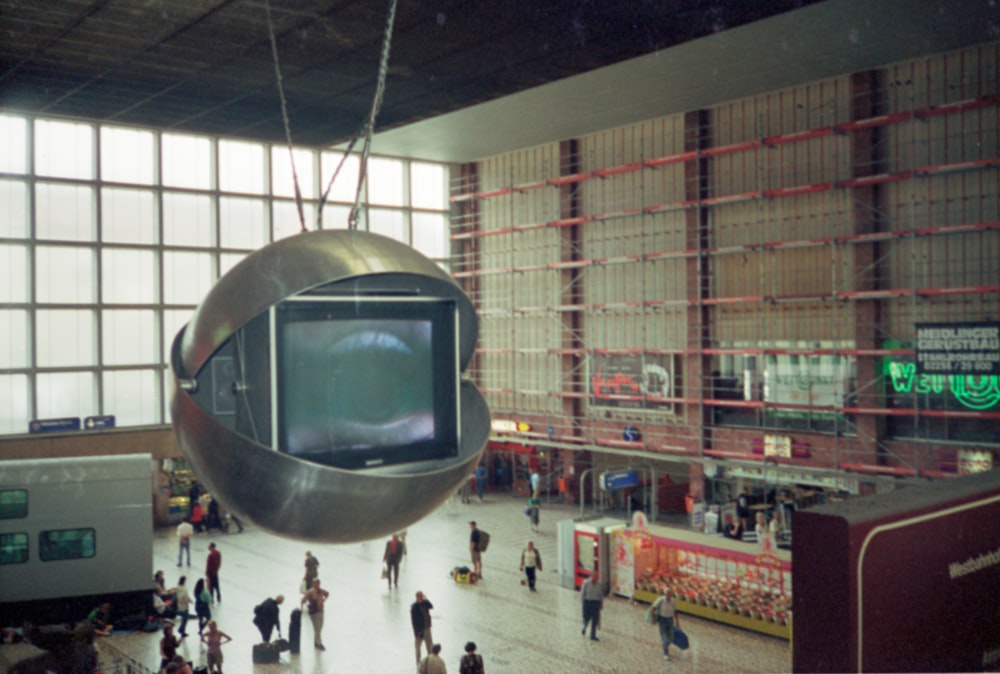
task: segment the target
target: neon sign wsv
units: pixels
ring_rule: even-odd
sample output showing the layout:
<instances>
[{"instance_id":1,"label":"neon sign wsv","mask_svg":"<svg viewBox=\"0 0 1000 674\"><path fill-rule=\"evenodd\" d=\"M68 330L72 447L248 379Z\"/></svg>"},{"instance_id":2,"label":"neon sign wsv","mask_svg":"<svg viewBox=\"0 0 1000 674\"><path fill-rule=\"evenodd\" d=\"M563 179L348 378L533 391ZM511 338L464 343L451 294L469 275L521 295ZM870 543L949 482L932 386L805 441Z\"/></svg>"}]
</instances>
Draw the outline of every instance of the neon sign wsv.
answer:
<instances>
[{"instance_id":1,"label":"neon sign wsv","mask_svg":"<svg viewBox=\"0 0 1000 674\"><path fill-rule=\"evenodd\" d=\"M975 410L985 410L1000 404L1000 377L993 375L961 375L917 374L915 363L890 362L888 369L893 388L896 393L943 394L947 388L963 406Z\"/></svg>"}]
</instances>

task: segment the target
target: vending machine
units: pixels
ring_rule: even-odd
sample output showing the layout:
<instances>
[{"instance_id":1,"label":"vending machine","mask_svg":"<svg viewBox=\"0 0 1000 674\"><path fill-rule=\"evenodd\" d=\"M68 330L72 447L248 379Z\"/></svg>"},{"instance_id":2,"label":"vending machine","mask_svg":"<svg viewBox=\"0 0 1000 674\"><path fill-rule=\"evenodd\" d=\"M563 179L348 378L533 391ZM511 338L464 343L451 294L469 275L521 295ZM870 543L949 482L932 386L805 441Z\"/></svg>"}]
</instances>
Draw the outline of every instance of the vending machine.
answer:
<instances>
[{"instance_id":1,"label":"vending machine","mask_svg":"<svg viewBox=\"0 0 1000 674\"><path fill-rule=\"evenodd\" d=\"M610 586L611 578L610 558L611 542L610 537L613 532L625 529L627 523L620 519L606 518L577 521L574 528L574 572L575 586L578 590L595 569L599 572L599 581L606 594Z\"/></svg>"}]
</instances>

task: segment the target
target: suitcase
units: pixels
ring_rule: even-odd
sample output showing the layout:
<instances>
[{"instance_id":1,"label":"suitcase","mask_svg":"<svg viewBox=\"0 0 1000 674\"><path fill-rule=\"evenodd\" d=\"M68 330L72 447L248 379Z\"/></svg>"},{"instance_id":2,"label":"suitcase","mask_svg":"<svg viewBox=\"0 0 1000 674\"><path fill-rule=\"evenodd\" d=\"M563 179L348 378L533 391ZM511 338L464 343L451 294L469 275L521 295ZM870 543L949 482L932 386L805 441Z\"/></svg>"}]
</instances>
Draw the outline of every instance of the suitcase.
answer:
<instances>
[{"instance_id":1,"label":"suitcase","mask_svg":"<svg viewBox=\"0 0 1000 674\"><path fill-rule=\"evenodd\" d=\"M288 634L289 650L291 654L298 654L300 651L301 627L302 613L300 609L293 609L290 614Z\"/></svg>"},{"instance_id":2,"label":"suitcase","mask_svg":"<svg viewBox=\"0 0 1000 674\"><path fill-rule=\"evenodd\" d=\"M280 652L272 643L260 643L253 646L253 664L265 664L276 663L280 661Z\"/></svg>"}]
</instances>

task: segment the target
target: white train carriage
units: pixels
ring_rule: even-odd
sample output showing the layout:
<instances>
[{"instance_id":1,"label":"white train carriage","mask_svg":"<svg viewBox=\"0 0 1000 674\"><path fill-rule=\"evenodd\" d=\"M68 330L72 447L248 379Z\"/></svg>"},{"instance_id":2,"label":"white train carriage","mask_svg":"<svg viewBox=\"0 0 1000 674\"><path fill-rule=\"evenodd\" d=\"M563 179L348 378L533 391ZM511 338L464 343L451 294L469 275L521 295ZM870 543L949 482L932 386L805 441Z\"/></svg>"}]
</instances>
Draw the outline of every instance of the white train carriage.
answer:
<instances>
[{"instance_id":1,"label":"white train carriage","mask_svg":"<svg viewBox=\"0 0 1000 674\"><path fill-rule=\"evenodd\" d=\"M133 615L147 610L151 604L153 462L149 453L116 456L0 461L0 625L18 626L25 621L40 623L71 622L84 618L93 607L106 600L113 603L113 616Z\"/></svg>"}]
</instances>

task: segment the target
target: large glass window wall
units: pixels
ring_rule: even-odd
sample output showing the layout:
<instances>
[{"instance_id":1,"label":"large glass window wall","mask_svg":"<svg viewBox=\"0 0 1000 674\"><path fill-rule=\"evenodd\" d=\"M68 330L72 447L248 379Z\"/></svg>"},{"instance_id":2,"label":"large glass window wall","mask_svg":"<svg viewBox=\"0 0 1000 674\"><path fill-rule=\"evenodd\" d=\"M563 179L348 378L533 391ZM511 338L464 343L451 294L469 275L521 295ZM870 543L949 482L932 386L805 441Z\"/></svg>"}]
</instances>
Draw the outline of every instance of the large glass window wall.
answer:
<instances>
[{"instance_id":1,"label":"large glass window wall","mask_svg":"<svg viewBox=\"0 0 1000 674\"><path fill-rule=\"evenodd\" d=\"M113 415L117 426L154 426L168 423L169 357L171 341L218 278L248 254L274 240L297 234L304 228L295 199L295 176L299 181L305 229L345 229L358 186L360 159L335 152L197 135L0 113L0 435L27 434L31 420ZM448 167L442 164L387 157L371 157L366 182L361 187L357 227L392 237L416 248L448 269ZM324 196L321 225L316 219Z\"/></svg>"}]
</instances>

